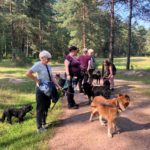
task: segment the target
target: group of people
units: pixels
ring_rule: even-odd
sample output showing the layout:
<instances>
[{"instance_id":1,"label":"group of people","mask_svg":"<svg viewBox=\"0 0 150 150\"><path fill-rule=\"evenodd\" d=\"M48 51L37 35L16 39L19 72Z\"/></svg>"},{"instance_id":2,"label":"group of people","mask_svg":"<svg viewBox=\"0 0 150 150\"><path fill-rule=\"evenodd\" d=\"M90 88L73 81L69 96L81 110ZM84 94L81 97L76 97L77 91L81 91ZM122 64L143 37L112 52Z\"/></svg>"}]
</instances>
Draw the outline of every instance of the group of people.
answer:
<instances>
[{"instance_id":1,"label":"group of people","mask_svg":"<svg viewBox=\"0 0 150 150\"><path fill-rule=\"evenodd\" d=\"M85 48L83 50L83 54L81 56L77 57L77 55L78 51L79 51L77 47L73 46L72 45L69 49L69 52L67 56L65 56L65 60L64 62L65 66L65 70L67 78L67 82L68 86L67 94L68 108L78 109L79 105L75 103L74 96L74 95L73 80L76 80L76 84L79 83L79 91L82 92L83 92L82 86L82 82L87 82L89 79L89 83L92 84L92 74L95 69L96 65L95 64L94 51L93 49L89 49L89 50ZM87 74L89 75L86 75Z\"/></svg>"},{"instance_id":2,"label":"group of people","mask_svg":"<svg viewBox=\"0 0 150 150\"><path fill-rule=\"evenodd\" d=\"M67 96L68 108L71 109L78 109L79 105L75 103L74 96L74 85L73 87L74 82L79 85L79 91L83 93L83 89L82 84L85 82L89 82L91 85L93 81L92 75L94 71L96 68L96 63L94 55L94 50L85 48L82 50L82 54L78 57L77 58L77 54L79 50L76 46L71 46L68 53L65 57L64 63L66 76L66 81L68 86L67 91ZM55 80L53 76L52 70L50 65L48 64L51 58L51 54L48 51L44 50L39 53L39 57L40 61L36 63L27 71L26 75L30 78L36 82L36 111L37 115L36 116L37 128L38 132L40 132L45 131L46 117L47 117L48 109L50 106L51 101L51 97L46 95L40 90L39 86L41 82L53 82L59 90L61 88ZM114 87L114 77L112 69L112 66L109 60L104 60L104 62L102 68L102 74L105 80L110 80L112 91ZM33 74L37 72L37 75Z\"/></svg>"}]
</instances>

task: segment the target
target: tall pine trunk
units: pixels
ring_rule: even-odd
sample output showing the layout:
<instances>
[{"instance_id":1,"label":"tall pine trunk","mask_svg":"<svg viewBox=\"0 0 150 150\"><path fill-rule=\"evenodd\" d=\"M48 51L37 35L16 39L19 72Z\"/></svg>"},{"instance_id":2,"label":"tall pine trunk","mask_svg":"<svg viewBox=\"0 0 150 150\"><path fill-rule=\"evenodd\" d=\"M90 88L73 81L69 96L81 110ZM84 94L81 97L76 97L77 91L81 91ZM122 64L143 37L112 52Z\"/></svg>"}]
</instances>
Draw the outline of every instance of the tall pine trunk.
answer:
<instances>
[{"instance_id":1,"label":"tall pine trunk","mask_svg":"<svg viewBox=\"0 0 150 150\"><path fill-rule=\"evenodd\" d=\"M128 30L128 47L127 58L127 62L126 69L129 70L130 68L130 60L131 46L131 35L132 21L132 12L133 4L133 0L129 0L130 11L129 16Z\"/></svg>"},{"instance_id":2,"label":"tall pine trunk","mask_svg":"<svg viewBox=\"0 0 150 150\"><path fill-rule=\"evenodd\" d=\"M11 43L12 57L12 61L15 61L16 59L16 53L14 47L14 43L15 39L14 34L14 24L12 19L11 22ZM12 11L12 1L10 0L9 7L9 11L11 16L13 14Z\"/></svg>"},{"instance_id":3,"label":"tall pine trunk","mask_svg":"<svg viewBox=\"0 0 150 150\"><path fill-rule=\"evenodd\" d=\"M85 4L83 2L82 15L83 22L82 27L82 36L83 48L87 47L86 46L86 39L85 26L85 10L86 12L85 8Z\"/></svg>"},{"instance_id":4,"label":"tall pine trunk","mask_svg":"<svg viewBox=\"0 0 150 150\"><path fill-rule=\"evenodd\" d=\"M114 46L114 1L116 0L111 0L111 5L110 20L110 30L109 45L109 59L113 64L113 60Z\"/></svg>"}]
</instances>

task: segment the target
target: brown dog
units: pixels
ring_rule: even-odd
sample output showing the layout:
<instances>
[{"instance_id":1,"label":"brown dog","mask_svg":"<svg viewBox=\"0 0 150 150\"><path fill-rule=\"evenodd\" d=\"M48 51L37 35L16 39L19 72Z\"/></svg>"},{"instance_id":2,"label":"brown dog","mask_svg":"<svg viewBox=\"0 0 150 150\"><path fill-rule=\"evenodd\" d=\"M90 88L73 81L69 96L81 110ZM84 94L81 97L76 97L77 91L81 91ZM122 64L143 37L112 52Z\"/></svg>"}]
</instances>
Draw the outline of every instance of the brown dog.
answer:
<instances>
[{"instance_id":1,"label":"brown dog","mask_svg":"<svg viewBox=\"0 0 150 150\"><path fill-rule=\"evenodd\" d=\"M129 104L130 102L130 97L127 95L123 94L119 94L117 98L109 99L105 99L104 97L100 96L96 96L93 100L91 104L92 110L91 115L89 120L92 121L93 116L96 114L100 115L99 116L100 123L103 125L105 125L102 119L103 118L107 120L108 124L108 137L112 137L112 129L116 132L117 127L116 124L116 118L118 117L119 113L120 112L124 111Z\"/></svg>"}]
</instances>

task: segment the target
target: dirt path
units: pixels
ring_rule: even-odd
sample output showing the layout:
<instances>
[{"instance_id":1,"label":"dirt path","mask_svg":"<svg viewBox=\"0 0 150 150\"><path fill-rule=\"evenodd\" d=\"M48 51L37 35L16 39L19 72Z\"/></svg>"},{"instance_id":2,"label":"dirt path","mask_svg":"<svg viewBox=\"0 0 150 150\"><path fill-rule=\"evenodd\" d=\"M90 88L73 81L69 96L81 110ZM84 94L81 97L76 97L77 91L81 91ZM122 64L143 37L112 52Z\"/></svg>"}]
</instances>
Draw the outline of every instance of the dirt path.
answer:
<instances>
[{"instance_id":1,"label":"dirt path","mask_svg":"<svg viewBox=\"0 0 150 150\"><path fill-rule=\"evenodd\" d=\"M115 94L122 92L123 93L127 93L131 98L131 104L127 110L121 114L117 121L118 126L123 130L119 135L115 134L113 138L107 138L107 128L100 125L98 120L91 122L88 121L90 114L90 106L86 104L88 101L86 96L82 94L76 94L75 98L76 102L80 104L80 108L77 110L68 110L66 106L66 97L64 97L63 104L64 104L63 108L64 112L61 118L62 122L59 127L57 127L55 136L49 141L49 149L54 150L98 150L98 149L102 150L106 150L110 149L115 150L150 150L150 98L142 95L139 89L144 88L150 88L149 86L145 86L138 82L129 82L122 80L116 80L116 89L114 93Z\"/></svg>"}]
</instances>

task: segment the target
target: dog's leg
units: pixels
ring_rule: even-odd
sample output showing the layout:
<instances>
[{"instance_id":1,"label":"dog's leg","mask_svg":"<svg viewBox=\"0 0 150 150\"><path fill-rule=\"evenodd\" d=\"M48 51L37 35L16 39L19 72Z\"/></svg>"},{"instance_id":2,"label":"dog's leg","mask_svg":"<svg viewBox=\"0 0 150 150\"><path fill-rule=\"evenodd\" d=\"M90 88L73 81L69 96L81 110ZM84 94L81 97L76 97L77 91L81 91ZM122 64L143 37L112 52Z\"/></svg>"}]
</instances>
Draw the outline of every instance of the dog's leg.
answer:
<instances>
[{"instance_id":1,"label":"dog's leg","mask_svg":"<svg viewBox=\"0 0 150 150\"><path fill-rule=\"evenodd\" d=\"M92 111L89 119L90 123L91 122L93 121L93 117L94 113Z\"/></svg>"},{"instance_id":2,"label":"dog's leg","mask_svg":"<svg viewBox=\"0 0 150 150\"><path fill-rule=\"evenodd\" d=\"M91 104L91 96L88 96L89 102L88 104Z\"/></svg>"},{"instance_id":3,"label":"dog's leg","mask_svg":"<svg viewBox=\"0 0 150 150\"><path fill-rule=\"evenodd\" d=\"M113 131L113 133L116 133L117 130L116 121L113 121L112 125Z\"/></svg>"},{"instance_id":4,"label":"dog's leg","mask_svg":"<svg viewBox=\"0 0 150 150\"><path fill-rule=\"evenodd\" d=\"M120 134L120 128L118 128L116 124L116 120L114 120L112 124L113 128L113 132L119 134Z\"/></svg>"},{"instance_id":5,"label":"dog's leg","mask_svg":"<svg viewBox=\"0 0 150 150\"><path fill-rule=\"evenodd\" d=\"M112 138L112 133L111 131L112 127L112 121L108 121L108 137Z\"/></svg>"},{"instance_id":6,"label":"dog's leg","mask_svg":"<svg viewBox=\"0 0 150 150\"><path fill-rule=\"evenodd\" d=\"M6 117L7 117L7 119L8 123L12 124L11 118L13 117L8 113Z\"/></svg>"},{"instance_id":7,"label":"dog's leg","mask_svg":"<svg viewBox=\"0 0 150 150\"><path fill-rule=\"evenodd\" d=\"M101 125L104 126L106 125L104 121L103 120L102 115L99 115L99 120Z\"/></svg>"},{"instance_id":8,"label":"dog's leg","mask_svg":"<svg viewBox=\"0 0 150 150\"><path fill-rule=\"evenodd\" d=\"M5 116L6 117L5 111L4 111L1 119L0 120L2 122L6 121L5 120Z\"/></svg>"},{"instance_id":9,"label":"dog's leg","mask_svg":"<svg viewBox=\"0 0 150 150\"><path fill-rule=\"evenodd\" d=\"M19 117L21 118L18 118L18 122L20 123L24 121L23 117Z\"/></svg>"},{"instance_id":10,"label":"dog's leg","mask_svg":"<svg viewBox=\"0 0 150 150\"><path fill-rule=\"evenodd\" d=\"M91 123L93 120L93 116L96 114L97 110L93 111L92 110L89 120Z\"/></svg>"}]
</instances>

